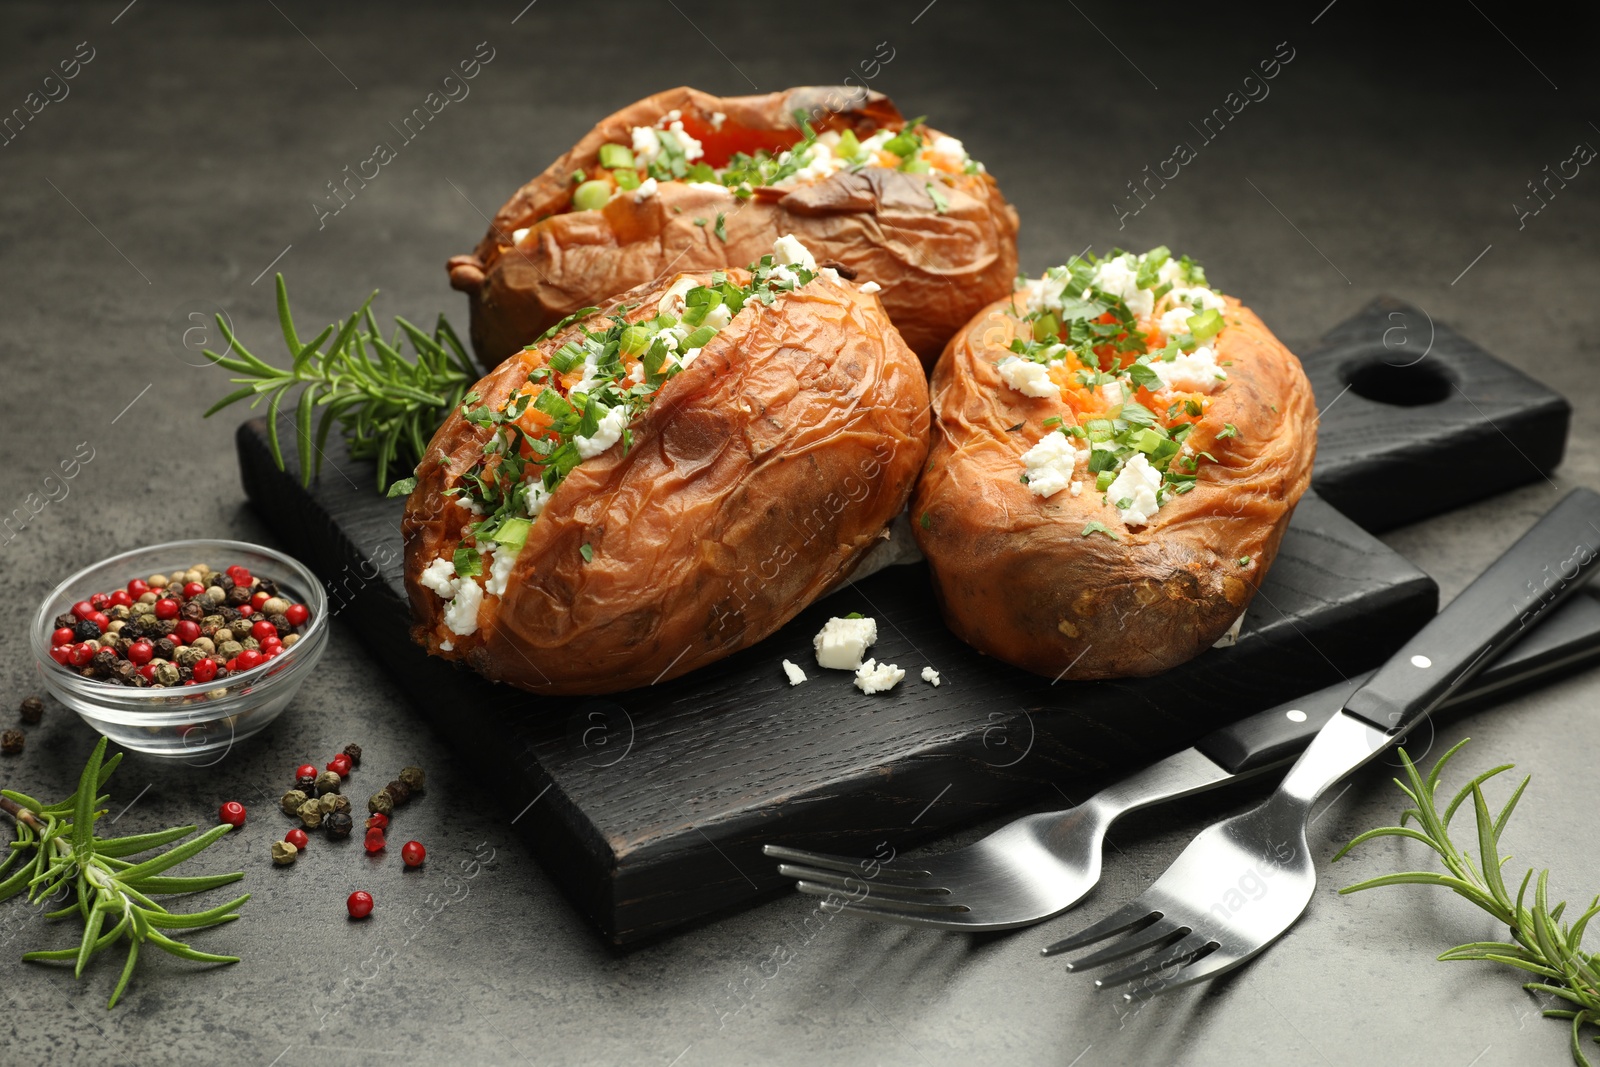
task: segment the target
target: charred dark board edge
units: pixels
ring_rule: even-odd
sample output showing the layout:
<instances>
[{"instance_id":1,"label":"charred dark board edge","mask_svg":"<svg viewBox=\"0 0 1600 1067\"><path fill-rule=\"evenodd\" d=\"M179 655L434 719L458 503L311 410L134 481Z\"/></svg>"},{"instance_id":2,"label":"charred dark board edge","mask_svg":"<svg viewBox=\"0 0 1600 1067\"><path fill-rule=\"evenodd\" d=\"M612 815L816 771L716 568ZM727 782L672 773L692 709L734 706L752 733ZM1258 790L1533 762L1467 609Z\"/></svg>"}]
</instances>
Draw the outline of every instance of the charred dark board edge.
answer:
<instances>
[{"instance_id":1,"label":"charred dark board edge","mask_svg":"<svg viewBox=\"0 0 1600 1067\"><path fill-rule=\"evenodd\" d=\"M1061 788L1074 797L1091 783L1179 748L1218 724L1376 663L1434 613L1438 591L1431 580L1311 494L1302 502L1273 571L1247 617L1241 643L1156 679L1057 686L979 656L942 627L921 567L893 568L811 607L779 634L710 668L655 688L595 701L541 701L421 654L409 640L398 533L401 502L379 499L368 480L371 471L332 444L325 475L309 492L273 464L261 420L241 425L238 442L244 490L289 550L325 579L332 613L354 622L363 640L435 729L484 760L515 828L576 905L614 945L648 939L784 888L758 849L767 841L797 842L868 854L880 840L905 848ZM796 702L776 666L785 655L801 661L821 620L859 607L879 614L885 631L874 651L911 669L892 701L856 694L846 673L815 671ZM803 761L843 750L846 757L819 788ZM915 677L925 661L944 671L947 682L936 691ZM838 733L863 733L853 748ZM772 738L787 729L786 749Z\"/></svg>"},{"instance_id":2,"label":"charred dark board edge","mask_svg":"<svg viewBox=\"0 0 1600 1067\"><path fill-rule=\"evenodd\" d=\"M1392 297L1380 297L1325 335L1319 344L1299 355L1323 412L1313 484L1324 499L1369 531L1382 532L1538 480L1561 464L1572 410L1567 399L1496 357L1415 306Z\"/></svg>"}]
</instances>

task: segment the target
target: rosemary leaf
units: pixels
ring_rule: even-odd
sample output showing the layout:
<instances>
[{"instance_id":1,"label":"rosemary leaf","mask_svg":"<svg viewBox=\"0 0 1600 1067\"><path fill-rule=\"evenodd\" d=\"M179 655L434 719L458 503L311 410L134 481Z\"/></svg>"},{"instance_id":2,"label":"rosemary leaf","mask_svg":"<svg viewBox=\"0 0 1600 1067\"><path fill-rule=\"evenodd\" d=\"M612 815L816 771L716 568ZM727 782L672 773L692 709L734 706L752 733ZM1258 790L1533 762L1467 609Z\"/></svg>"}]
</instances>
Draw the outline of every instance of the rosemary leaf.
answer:
<instances>
[{"instance_id":1,"label":"rosemary leaf","mask_svg":"<svg viewBox=\"0 0 1600 1067\"><path fill-rule=\"evenodd\" d=\"M1583 1027L1600 1025L1600 954L1583 952L1582 941L1589 922L1600 910L1600 895L1572 925L1562 923L1566 902L1549 905L1547 871L1526 871L1514 901L1509 894L1501 870L1509 858L1499 854L1499 839L1531 779L1524 777L1498 815L1492 813L1483 792L1483 784L1513 767L1503 764L1473 778L1457 792L1441 817L1436 807L1437 790L1446 765L1466 743L1465 739L1442 755L1424 780L1403 748L1399 751L1407 781L1395 783L1416 806L1405 811L1399 826L1381 827L1360 834L1335 856L1336 860L1364 842L1383 836L1409 837L1430 846L1450 873L1405 872L1373 878L1339 890L1345 894L1388 885L1419 884L1446 887L1477 905L1507 927L1513 942L1472 942L1452 948L1437 957L1444 961L1477 961L1498 963L1548 980L1525 983L1524 989L1549 995L1574 1005L1574 1009L1547 1009L1544 1016L1571 1021L1571 1053L1575 1065L1590 1067L1582 1048ZM1473 803L1478 849L1477 863L1452 841L1447 830L1453 816L1469 797ZM1529 882L1534 884L1532 907L1527 906ZM1419 831L1404 826L1415 819Z\"/></svg>"},{"instance_id":2,"label":"rosemary leaf","mask_svg":"<svg viewBox=\"0 0 1600 1067\"><path fill-rule=\"evenodd\" d=\"M280 444L278 421L292 406L296 452L302 483L309 486L320 471L327 436L337 423L353 458L375 460L377 488L381 492L389 488L390 467L415 468L433 435L478 376L461 341L442 315L430 334L399 317L391 340L383 338L371 306L375 290L355 312L303 342L297 332L282 275L276 276L277 314L291 365L286 369L274 368L245 349L219 316L219 326L228 346L223 354L205 351L206 358L234 375L229 382L240 387L212 405L206 417L242 401L268 398L268 442L278 469L287 467ZM401 344L409 342L413 355L403 354Z\"/></svg>"},{"instance_id":3,"label":"rosemary leaf","mask_svg":"<svg viewBox=\"0 0 1600 1067\"><path fill-rule=\"evenodd\" d=\"M197 962L232 963L238 958L202 952L159 933L159 929L202 929L234 921L248 894L201 912L174 914L147 894L189 893L216 887L243 878L242 873L201 876L167 876L159 873L189 859L233 828L225 823L181 844L174 844L195 832L193 826L107 839L94 836L94 823L108 812L99 791L121 760L120 754L105 761L106 738L100 740L84 768L76 792L65 801L46 806L21 794L3 791L7 805L0 805L16 822L16 838L1 870L19 864L0 886L0 901L27 890L32 903L71 901L45 917L63 920L77 913L85 922L78 948L27 952L23 961L74 961L74 975L79 978L94 956L124 938L129 942L128 956L106 1007L114 1007L129 985L143 942L149 941L168 952ZM170 850L136 864L123 858L171 844ZM292 321L284 319L286 335L292 334Z\"/></svg>"}]
</instances>

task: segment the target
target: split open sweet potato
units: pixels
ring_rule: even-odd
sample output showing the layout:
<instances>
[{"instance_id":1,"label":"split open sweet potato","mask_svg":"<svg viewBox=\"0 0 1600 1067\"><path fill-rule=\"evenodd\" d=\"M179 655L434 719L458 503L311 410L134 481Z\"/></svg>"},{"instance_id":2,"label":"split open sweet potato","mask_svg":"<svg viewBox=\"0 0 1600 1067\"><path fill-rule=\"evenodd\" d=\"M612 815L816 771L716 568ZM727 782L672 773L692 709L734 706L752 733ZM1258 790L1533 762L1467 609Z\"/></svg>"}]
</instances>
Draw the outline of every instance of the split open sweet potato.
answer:
<instances>
[{"instance_id":1,"label":"split open sweet potato","mask_svg":"<svg viewBox=\"0 0 1600 1067\"><path fill-rule=\"evenodd\" d=\"M883 305L911 348L930 366L949 337L979 309L1009 292L1016 272L1017 215L981 164L969 158L960 142L921 125L911 129L888 98L859 90L807 87L759 96L720 98L686 87L658 93L611 115L501 206L475 252L449 260L450 283L470 297L472 345L487 368L511 356L565 315L668 273L748 264L767 252L779 235L794 234L823 263L880 285Z\"/></svg>"},{"instance_id":2,"label":"split open sweet potato","mask_svg":"<svg viewBox=\"0 0 1600 1067\"><path fill-rule=\"evenodd\" d=\"M406 581L419 642L496 680L547 694L609 693L676 677L766 637L851 570L903 508L928 448L927 386L923 371L871 291L818 266L791 237L754 270L677 272L624 294L498 365L439 430L419 467L405 515Z\"/></svg>"},{"instance_id":3,"label":"split open sweet potato","mask_svg":"<svg viewBox=\"0 0 1600 1067\"><path fill-rule=\"evenodd\" d=\"M1210 647L1244 612L1274 557L1295 505L1309 483L1315 449L1315 411L1311 389L1298 361L1246 306L1209 288L1199 266L1161 250L1073 261L985 309L950 342L933 374L934 444L912 503L913 529L931 565L944 615L952 630L980 651L1048 677L1075 680L1148 675L1173 667Z\"/></svg>"}]
</instances>

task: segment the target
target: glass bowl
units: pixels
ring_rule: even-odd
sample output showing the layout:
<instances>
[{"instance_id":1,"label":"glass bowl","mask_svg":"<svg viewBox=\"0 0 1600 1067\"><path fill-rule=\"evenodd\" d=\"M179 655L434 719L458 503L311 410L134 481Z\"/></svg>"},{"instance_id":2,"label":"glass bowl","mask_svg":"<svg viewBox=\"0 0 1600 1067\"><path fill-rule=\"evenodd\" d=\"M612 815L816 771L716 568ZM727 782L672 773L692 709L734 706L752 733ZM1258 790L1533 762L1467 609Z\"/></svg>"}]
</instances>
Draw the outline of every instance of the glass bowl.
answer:
<instances>
[{"instance_id":1,"label":"glass bowl","mask_svg":"<svg viewBox=\"0 0 1600 1067\"><path fill-rule=\"evenodd\" d=\"M194 761L201 758L220 759L232 746L265 728L283 711L323 654L328 637L327 601L320 581L300 562L269 548L232 540L197 539L170 542L115 555L67 578L46 597L34 617L30 642L43 682L53 696L118 745L156 757ZM94 593L124 588L131 579L186 570L197 561L222 568L242 564L255 576L273 580L285 596L308 607L311 615L297 642L258 667L210 683L166 688L132 688L83 677L56 663L48 653L54 619Z\"/></svg>"}]
</instances>

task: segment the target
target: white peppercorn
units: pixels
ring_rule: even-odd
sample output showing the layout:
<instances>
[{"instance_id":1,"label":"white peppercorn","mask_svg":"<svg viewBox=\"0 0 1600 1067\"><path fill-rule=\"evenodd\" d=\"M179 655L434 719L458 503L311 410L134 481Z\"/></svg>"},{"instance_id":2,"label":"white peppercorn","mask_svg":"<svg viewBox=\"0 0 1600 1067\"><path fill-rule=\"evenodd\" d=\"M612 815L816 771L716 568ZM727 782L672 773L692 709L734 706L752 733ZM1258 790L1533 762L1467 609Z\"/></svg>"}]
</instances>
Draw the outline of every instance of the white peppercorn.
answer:
<instances>
[{"instance_id":1,"label":"white peppercorn","mask_svg":"<svg viewBox=\"0 0 1600 1067\"><path fill-rule=\"evenodd\" d=\"M321 825L323 817L318 801L314 800L308 800L300 806L296 814L307 829L314 829Z\"/></svg>"},{"instance_id":2,"label":"white peppercorn","mask_svg":"<svg viewBox=\"0 0 1600 1067\"><path fill-rule=\"evenodd\" d=\"M273 861L276 865L286 866L294 863L297 859L298 849L287 841L275 841L270 848Z\"/></svg>"},{"instance_id":3,"label":"white peppercorn","mask_svg":"<svg viewBox=\"0 0 1600 1067\"><path fill-rule=\"evenodd\" d=\"M318 776L315 783L318 794L338 793L341 789L342 780L336 771L323 771Z\"/></svg>"}]
</instances>

